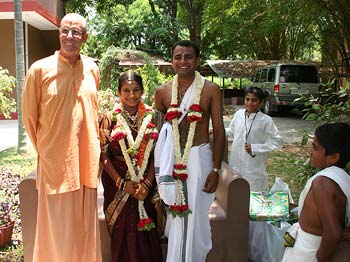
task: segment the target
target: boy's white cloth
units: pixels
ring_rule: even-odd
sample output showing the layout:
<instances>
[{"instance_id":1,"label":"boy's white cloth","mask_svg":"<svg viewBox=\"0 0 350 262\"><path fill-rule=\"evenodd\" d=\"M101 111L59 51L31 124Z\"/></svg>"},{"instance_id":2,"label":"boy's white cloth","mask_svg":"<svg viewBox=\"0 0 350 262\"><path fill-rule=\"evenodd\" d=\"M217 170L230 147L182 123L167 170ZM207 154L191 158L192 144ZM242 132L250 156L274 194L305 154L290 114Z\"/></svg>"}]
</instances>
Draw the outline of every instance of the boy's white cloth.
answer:
<instances>
[{"instance_id":1,"label":"boy's white cloth","mask_svg":"<svg viewBox=\"0 0 350 262\"><path fill-rule=\"evenodd\" d=\"M246 109L239 109L234 115L229 127L225 129L227 134L233 137L233 141L229 161L229 165L244 178L249 182L251 191L267 191L268 187L268 178L266 170L266 165L268 153L276 149L280 149L283 143L282 139L271 117L261 112L253 113L246 116ZM254 158L245 151L245 143L251 144L252 154L256 156ZM249 134L247 138L247 133Z\"/></svg>"},{"instance_id":2,"label":"boy's white cloth","mask_svg":"<svg viewBox=\"0 0 350 262\"><path fill-rule=\"evenodd\" d=\"M321 236L314 235L306 232L302 230L298 223L294 223L288 231L291 236L295 239L294 247L287 247L284 254L283 262L295 261L316 262L316 254L321 242ZM303 190L300 195L299 202L299 217L303 208L306 197L311 188L314 179L319 176L324 176L329 178L333 180L340 188L343 192L347 199L345 221L346 226L350 225L349 224L349 218L350 196L350 177L344 170L340 168L335 166L331 166L322 170L310 178L307 182Z\"/></svg>"},{"instance_id":3,"label":"boy's white cloth","mask_svg":"<svg viewBox=\"0 0 350 262\"><path fill-rule=\"evenodd\" d=\"M293 248L288 247L285 251L282 262L292 262L296 261L309 262L317 262L316 254L321 242L321 236L314 235L306 232L301 229L299 223L295 223L288 231L291 236L295 235L296 240Z\"/></svg>"},{"instance_id":4,"label":"boy's white cloth","mask_svg":"<svg viewBox=\"0 0 350 262\"><path fill-rule=\"evenodd\" d=\"M350 177L348 173L342 169L338 167L334 166L331 166L320 171L310 178L308 180L303 190L300 195L299 199L298 210L298 215L300 216L301 211L302 211L305 199L312 185L313 180L317 177L319 176L323 176L327 177L331 179L336 183L338 184L338 185L345 195L347 199L347 202L345 218L346 226L349 226L349 218L350 196Z\"/></svg>"}]
</instances>

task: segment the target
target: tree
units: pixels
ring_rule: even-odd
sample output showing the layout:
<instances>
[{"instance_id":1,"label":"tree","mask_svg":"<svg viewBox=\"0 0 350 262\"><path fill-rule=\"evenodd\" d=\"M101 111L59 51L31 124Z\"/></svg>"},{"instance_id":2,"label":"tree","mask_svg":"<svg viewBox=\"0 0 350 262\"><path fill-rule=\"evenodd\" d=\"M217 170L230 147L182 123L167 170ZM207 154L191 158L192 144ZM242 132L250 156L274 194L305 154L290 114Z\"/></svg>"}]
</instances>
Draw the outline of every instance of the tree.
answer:
<instances>
[{"instance_id":1,"label":"tree","mask_svg":"<svg viewBox=\"0 0 350 262\"><path fill-rule=\"evenodd\" d=\"M335 65L341 63L343 66L344 73L350 74L350 45L349 47L350 39L350 2L347 0L312 0L311 2L314 7L313 9L318 16L317 20L321 33L323 45L323 52L325 60L331 62ZM337 51L340 55L340 62L337 58Z\"/></svg>"},{"instance_id":2,"label":"tree","mask_svg":"<svg viewBox=\"0 0 350 262\"><path fill-rule=\"evenodd\" d=\"M24 49L23 30L22 11L22 7L21 0L14 0L14 5L15 27L15 31L16 53L16 68L17 90L17 101L18 123L18 140L17 153L24 153L26 145L26 138L24 126L22 121L21 104L21 98L25 72L24 59Z\"/></svg>"},{"instance_id":3,"label":"tree","mask_svg":"<svg viewBox=\"0 0 350 262\"><path fill-rule=\"evenodd\" d=\"M305 6L298 0L261 0L257 1L249 0L238 0L234 1L224 0L219 2L209 1L207 3L203 17L203 38L202 44L208 52L223 58L242 59L246 58L257 59L294 59L307 58L311 57L308 47L313 46L317 42L316 24L312 16L308 15Z\"/></svg>"},{"instance_id":4,"label":"tree","mask_svg":"<svg viewBox=\"0 0 350 262\"><path fill-rule=\"evenodd\" d=\"M185 19L188 30L189 30L190 40L195 43L200 47L201 45L201 31L202 17L206 1L204 0L185 0L180 2L184 7L185 15Z\"/></svg>"},{"instance_id":5,"label":"tree","mask_svg":"<svg viewBox=\"0 0 350 262\"><path fill-rule=\"evenodd\" d=\"M100 57L102 52L111 45L122 48L142 50L150 54L159 54L165 57L170 57L169 50L173 43L178 40L183 28L176 18L177 8L177 0L166 0L168 1L154 0L115 1L105 0L100 0L95 3L94 7L96 11L92 19L89 23L90 36L84 50L94 57ZM89 1L67 1L67 9L70 11L80 12L86 14L85 8Z\"/></svg>"}]
</instances>

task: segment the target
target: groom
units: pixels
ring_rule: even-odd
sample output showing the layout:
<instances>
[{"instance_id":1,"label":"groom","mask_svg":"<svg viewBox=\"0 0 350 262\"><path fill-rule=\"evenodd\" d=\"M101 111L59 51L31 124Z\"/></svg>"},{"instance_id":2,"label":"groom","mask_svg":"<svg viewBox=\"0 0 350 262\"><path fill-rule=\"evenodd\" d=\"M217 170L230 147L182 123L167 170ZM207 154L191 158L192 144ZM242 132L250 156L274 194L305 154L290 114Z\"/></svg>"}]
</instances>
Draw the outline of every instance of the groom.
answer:
<instances>
[{"instance_id":1,"label":"groom","mask_svg":"<svg viewBox=\"0 0 350 262\"><path fill-rule=\"evenodd\" d=\"M218 184L222 161L225 136L223 121L221 96L219 87L201 76L195 70L199 63L199 48L193 43L187 40L183 40L173 44L171 65L177 74L173 80L161 86L156 90L155 97L156 109L164 114L166 119L169 123L163 126L160 136L165 138L164 133L171 134L171 139L165 143L161 138L157 144L155 161L160 163L160 176L167 175L171 185L172 176L179 176L179 180L173 183L176 189L173 193L175 197L164 201L170 208L174 216L168 215L166 232L169 240L167 261L183 261L190 262L205 261L207 255L211 248L211 233L208 213ZM213 148L209 147L209 123L210 119L213 129ZM163 175L162 166L169 165L168 159L176 164L173 171L173 166ZM170 191L160 195L166 198L171 196ZM194 131L193 136L187 135ZM182 186L178 187L179 181Z\"/></svg>"}]
</instances>

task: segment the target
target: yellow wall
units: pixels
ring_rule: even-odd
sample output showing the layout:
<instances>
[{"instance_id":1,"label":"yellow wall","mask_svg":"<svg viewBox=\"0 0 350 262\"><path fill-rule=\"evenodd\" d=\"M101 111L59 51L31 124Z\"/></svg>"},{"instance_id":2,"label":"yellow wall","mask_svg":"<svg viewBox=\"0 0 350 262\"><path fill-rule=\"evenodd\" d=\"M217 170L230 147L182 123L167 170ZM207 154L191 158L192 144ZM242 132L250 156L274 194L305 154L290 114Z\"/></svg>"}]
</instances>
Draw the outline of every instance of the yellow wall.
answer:
<instances>
[{"instance_id":1,"label":"yellow wall","mask_svg":"<svg viewBox=\"0 0 350 262\"><path fill-rule=\"evenodd\" d=\"M28 54L28 58L29 66L35 61L53 54L55 51L59 49L58 31L57 30L49 31L41 31L29 25L28 28L28 47L29 51Z\"/></svg>"},{"instance_id":2,"label":"yellow wall","mask_svg":"<svg viewBox=\"0 0 350 262\"><path fill-rule=\"evenodd\" d=\"M1 34L0 49L0 66L9 70L9 73L14 76L15 76L16 72L15 59L15 37L14 24L14 20L0 20L0 30Z\"/></svg>"}]
</instances>

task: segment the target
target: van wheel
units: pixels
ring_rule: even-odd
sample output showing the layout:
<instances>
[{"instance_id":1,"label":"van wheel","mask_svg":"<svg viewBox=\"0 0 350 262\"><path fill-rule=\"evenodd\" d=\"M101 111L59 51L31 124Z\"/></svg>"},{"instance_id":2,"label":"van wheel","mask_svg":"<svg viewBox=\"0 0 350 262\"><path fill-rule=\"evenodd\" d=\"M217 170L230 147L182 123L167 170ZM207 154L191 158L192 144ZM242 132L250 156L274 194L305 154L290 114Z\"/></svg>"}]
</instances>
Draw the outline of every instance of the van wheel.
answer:
<instances>
[{"instance_id":1,"label":"van wheel","mask_svg":"<svg viewBox=\"0 0 350 262\"><path fill-rule=\"evenodd\" d=\"M270 99L271 98L267 97L264 102L263 108L263 112L268 115L271 115L272 112L271 111Z\"/></svg>"}]
</instances>

